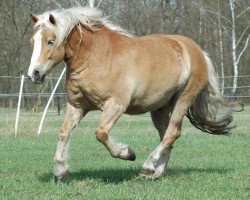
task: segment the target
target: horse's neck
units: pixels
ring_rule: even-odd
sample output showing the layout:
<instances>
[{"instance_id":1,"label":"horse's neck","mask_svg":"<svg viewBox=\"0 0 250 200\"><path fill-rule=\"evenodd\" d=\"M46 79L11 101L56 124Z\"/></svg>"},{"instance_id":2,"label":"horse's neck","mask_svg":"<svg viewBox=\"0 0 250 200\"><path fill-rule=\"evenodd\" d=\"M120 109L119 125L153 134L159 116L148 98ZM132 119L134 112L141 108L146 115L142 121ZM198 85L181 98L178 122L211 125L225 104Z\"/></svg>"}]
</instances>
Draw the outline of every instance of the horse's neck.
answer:
<instances>
[{"instance_id":1,"label":"horse's neck","mask_svg":"<svg viewBox=\"0 0 250 200\"><path fill-rule=\"evenodd\" d=\"M87 52L88 46L92 43L89 37L85 37L85 35L81 34L79 30L78 31L76 26L71 32L65 41L64 48L65 46L65 55L64 60L69 68L73 69L81 65L85 62L86 58L84 57L86 57L84 52Z\"/></svg>"},{"instance_id":2,"label":"horse's neck","mask_svg":"<svg viewBox=\"0 0 250 200\"><path fill-rule=\"evenodd\" d=\"M82 70L78 68L84 68L95 67L98 61L100 62L100 60L107 51L109 51L111 45L109 37L113 34L109 33L107 29L101 30L97 32L93 33L93 32L82 27L81 32L80 32L78 27L75 27L70 34L67 39L65 44L65 48L66 52L64 60L69 68L72 70L76 70L74 69L80 70Z\"/></svg>"}]
</instances>

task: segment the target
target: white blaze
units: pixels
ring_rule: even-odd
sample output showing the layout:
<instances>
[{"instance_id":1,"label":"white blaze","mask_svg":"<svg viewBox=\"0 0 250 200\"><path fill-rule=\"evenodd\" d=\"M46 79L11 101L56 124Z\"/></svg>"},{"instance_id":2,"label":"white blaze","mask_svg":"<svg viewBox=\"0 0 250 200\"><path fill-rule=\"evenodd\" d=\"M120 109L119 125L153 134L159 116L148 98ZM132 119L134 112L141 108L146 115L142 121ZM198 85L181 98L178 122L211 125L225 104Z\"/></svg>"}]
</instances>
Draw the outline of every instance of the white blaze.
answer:
<instances>
[{"instance_id":1,"label":"white blaze","mask_svg":"<svg viewBox=\"0 0 250 200\"><path fill-rule=\"evenodd\" d=\"M36 67L37 61L41 53L42 45L42 36L41 31L43 30L39 30L34 36L34 47L32 56L30 65L28 70L28 74L31 78L32 77L34 69L35 65Z\"/></svg>"}]
</instances>

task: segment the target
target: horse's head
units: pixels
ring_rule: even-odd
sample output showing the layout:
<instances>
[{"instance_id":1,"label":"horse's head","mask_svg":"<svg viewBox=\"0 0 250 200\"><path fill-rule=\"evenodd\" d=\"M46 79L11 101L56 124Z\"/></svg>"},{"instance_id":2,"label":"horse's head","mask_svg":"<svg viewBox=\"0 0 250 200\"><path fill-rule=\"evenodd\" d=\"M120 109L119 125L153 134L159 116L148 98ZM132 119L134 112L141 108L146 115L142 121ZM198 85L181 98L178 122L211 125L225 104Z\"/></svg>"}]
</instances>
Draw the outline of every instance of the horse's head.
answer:
<instances>
[{"instance_id":1,"label":"horse's head","mask_svg":"<svg viewBox=\"0 0 250 200\"><path fill-rule=\"evenodd\" d=\"M52 14L48 15L48 19L40 19L36 16L35 15L31 15L31 19L32 23L36 26L36 30L31 39L31 42L33 46L33 52L30 65L28 71L28 75L34 83L42 83L44 80L46 75L50 73L55 66L63 60L65 52L65 50L62 44L59 44L56 35L53 31L53 26L56 27L57 25L56 19ZM47 25L49 22L50 27L43 26L43 23L39 22L39 20L47 20ZM38 26L37 25L37 24L42 24Z\"/></svg>"}]
</instances>

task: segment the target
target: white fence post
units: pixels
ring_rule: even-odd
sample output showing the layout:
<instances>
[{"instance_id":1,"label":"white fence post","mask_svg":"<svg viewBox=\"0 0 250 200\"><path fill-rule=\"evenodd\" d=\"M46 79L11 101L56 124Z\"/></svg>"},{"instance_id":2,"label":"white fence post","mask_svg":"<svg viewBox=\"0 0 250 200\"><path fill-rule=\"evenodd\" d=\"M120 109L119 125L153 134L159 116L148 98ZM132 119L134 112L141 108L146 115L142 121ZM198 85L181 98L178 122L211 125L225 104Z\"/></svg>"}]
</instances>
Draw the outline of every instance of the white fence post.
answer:
<instances>
[{"instance_id":1,"label":"white fence post","mask_svg":"<svg viewBox=\"0 0 250 200\"><path fill-rule=\"evenodd\" d=\"M51 101L60 82L66 70L66 67L65 67L62 72L54 88L48 101L42 116L38 131L38 136L40 135L44 119L46 114Z\"/></svg>"},{"instance_id":2,"label":"white fence post","mask_svg":"<svg viewBox=\"0 0 250 200\"><path fill-rule=\"evenodd\" d=\"M14 134L15 132L15 137L17 136L18 126L20 111L21 101L23 89L24 77L24 75L22 75L21 78L21 82L19 95L17 108L16 119L15 123L15 127Z\"/></svg>"}]
</instances>

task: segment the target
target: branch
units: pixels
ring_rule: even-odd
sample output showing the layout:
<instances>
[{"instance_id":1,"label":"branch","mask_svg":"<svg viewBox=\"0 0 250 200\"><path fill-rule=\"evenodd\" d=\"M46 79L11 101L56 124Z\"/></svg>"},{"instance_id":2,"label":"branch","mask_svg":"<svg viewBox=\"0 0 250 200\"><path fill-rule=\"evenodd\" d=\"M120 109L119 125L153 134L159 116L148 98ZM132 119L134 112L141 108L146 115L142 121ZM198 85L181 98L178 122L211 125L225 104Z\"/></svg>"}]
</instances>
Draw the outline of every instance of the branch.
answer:
<instances>
[{"instance_id":1,"label":"branch","mask_svg":"<svg viewBox=\"0 0 250 200\"><path fill-rule=\"evenodd\" d=\"M23 40L28 31L29 26L30 28L31 22L30 20L26 25L23 33L21 37L21 40Z\"/></svg>"},{"instance_id":2,"label":"branch","mask_svg":"<svg viewBox=\"0 0 250 200\"><path fill-rule=\"evenodd\" d=\"M240 60L240 59L245 51L248 45L249 40L250 38L250 34L249 34L245 42L244 48L242 50L237 59L236 63L238 64Z\"/></svg>"},{"instance_id":3,"label":"branch","mask_svg":"<svg viewBox=\"0 0 250 200\"><path fill-rule=\"evenodd\" d=\"M235 17L238 18L244 13L250 9L250 5L248 8L243 11L238 15Z\"/></svg>"},{"instance_id":4,"label":"branch","mask_svg":"<svg viewBox=\"0 0 250 200\"><path fill-rule=\"evenodd\" d=\"M99 7L102 2L102 0L100 0L97 6L97 9Z\"/></svg>"},{"instance_id":5,"label":"branch","mask_svg":"<svg viewBox=\"0 0 250 200\"><path fill-rule=\"evenodd\" d=\"M208 5L203 5L198 3L194 3L194 4L199 6L202 7L203 11L214 14L220 17L225 20L229 23L231 24L232 23L229 19L222 15L217 12L210 10L211 7L207 6ZM203 7L206 7L210 9L206 9Z\"/></svg>"},{"instance_id":6,"label":"branch","mask_svg":"<svg viewBox=\"0 0 250 200\"><path fill-rule=\"evenodd\" d=\"M227 21L227 22L231 24L232 22L224 16L223 16L218 13L214 11L203 9L203 11L211 13L216 15Z\"/></svg>"},{"instance_id":7,"label":"branch","mask_svg":"<svg viewBox=\"0 0 250 200\"><path fill-rule=\"evenodd\" d=\"M59 3L55 0L53 0L51 1L61 9L64 10L62 6L59 4L61 3Z\"/></svg>"},{"instance_id":8,"label":"branch","mask_svg":"<svg viewBox=\"0 0 250 200\"><path fill-rule=\"evenodd\" d=\"M7 19L5 20L10 20L11 16L9 11L7 12L4 10L0 10L1 13L3 13L3 16L0 17Z\"/></svg>"},{"instance_id":9,"label":"branch","mask_svg":"<svg viewBox=\"0 0 250 200\"><path fill-rule=\"evenodd\" d=\"M250 27L250 23L245 30L243 32L236 45L236 49L237 47L245 34L245 33L248 29Z\"/></svg>"}]
</instances>

